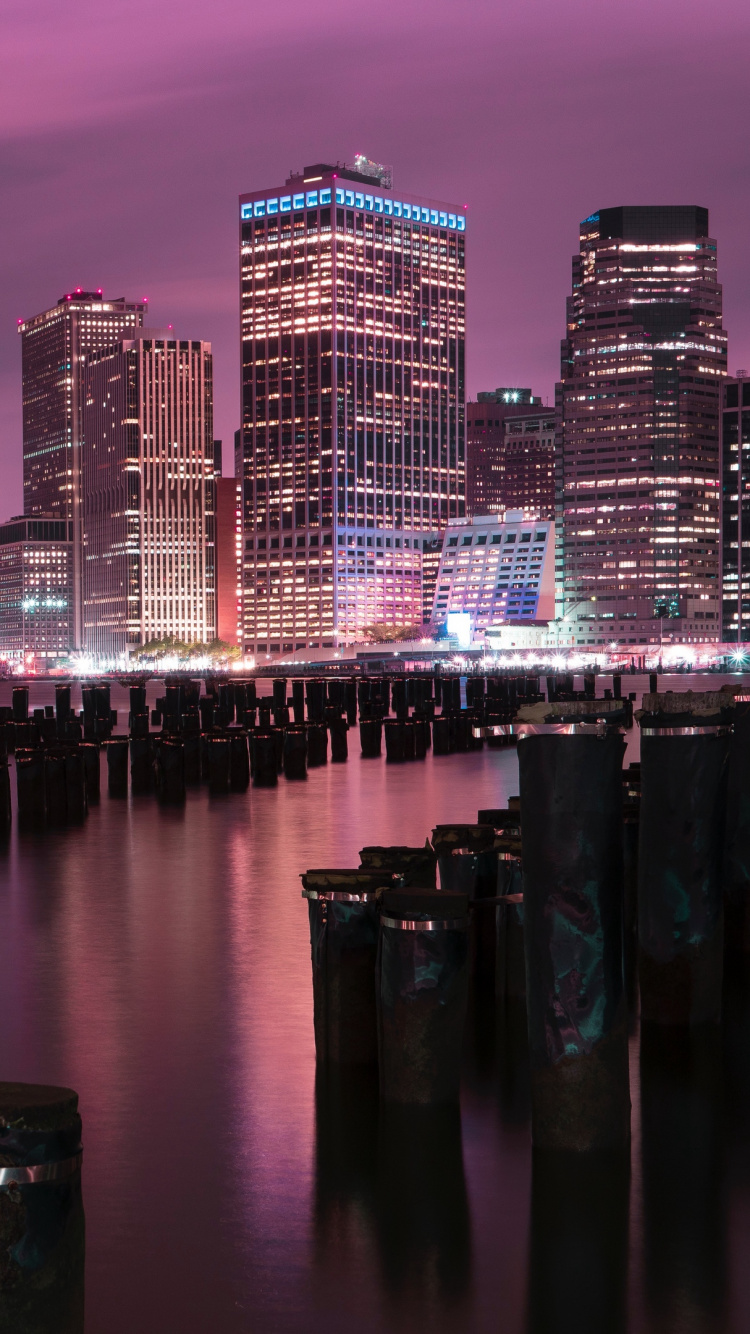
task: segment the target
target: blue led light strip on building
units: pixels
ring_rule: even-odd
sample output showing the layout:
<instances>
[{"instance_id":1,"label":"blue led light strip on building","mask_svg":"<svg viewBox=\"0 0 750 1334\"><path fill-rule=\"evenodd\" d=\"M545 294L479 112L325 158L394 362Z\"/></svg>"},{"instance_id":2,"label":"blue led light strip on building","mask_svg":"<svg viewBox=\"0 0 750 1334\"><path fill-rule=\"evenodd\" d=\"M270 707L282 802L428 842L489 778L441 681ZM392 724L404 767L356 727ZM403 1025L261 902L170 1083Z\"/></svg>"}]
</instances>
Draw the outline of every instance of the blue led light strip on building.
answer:
<instances>
[{"instance_id":1,"label":"blue led light strip on building","mask_svg":"<svg viewBox=\"0 0 750 1334\"><path fill-rule=\"evenodd\" d=\"M336 205L463 232L466 228L466 220L463 216L342 188L335 190ZM245 203L241 205L241 219L245 220L287 213L305 208L331 205L332 199L331 188Z\"/></svg>"}]
</instances>

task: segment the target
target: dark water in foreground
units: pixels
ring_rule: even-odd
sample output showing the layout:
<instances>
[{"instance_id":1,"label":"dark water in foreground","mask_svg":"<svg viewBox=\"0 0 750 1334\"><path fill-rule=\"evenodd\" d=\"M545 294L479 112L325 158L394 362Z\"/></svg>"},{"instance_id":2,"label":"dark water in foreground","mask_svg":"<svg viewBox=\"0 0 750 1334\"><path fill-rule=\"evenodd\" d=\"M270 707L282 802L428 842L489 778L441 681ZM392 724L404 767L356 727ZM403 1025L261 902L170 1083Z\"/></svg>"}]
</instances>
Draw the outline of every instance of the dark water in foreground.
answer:
<instances>
[{"instance_id":1,"label":"dark water in foreground","mask_svg":"<svg viewBox=\"0 0 750 1334\"><path fill-rule=\"evenodd\" d=\"M633 1140L630 1177L614 1164L568 1178L543 1162L532 1169L521 1017L512 1014L469 1023L460 1125L381 1126L371 1089L316 1090L307 917L297 876L309 865L354 864L366 842L422 842L437 821L475 819L478 806L500 805L518 788L515 752L487 751L396 767L360 759L354 733L348 765L312 770L307 782L213 799L203 790L190 794L184 811L162 810L151 797L100 801L81 830L19 835L0 854L0 1072L3 1078L68 1083L80 1092L85 1141L84 1188L87 1217L87 1334L177 1334L433 1330L503 1334L746 1331L750 1326L750 1007L739 984L731 986L723 1033L687 1062L674 1049L642 1065L636 1034L632 1046Z\"/></svg>"}]
</instances>

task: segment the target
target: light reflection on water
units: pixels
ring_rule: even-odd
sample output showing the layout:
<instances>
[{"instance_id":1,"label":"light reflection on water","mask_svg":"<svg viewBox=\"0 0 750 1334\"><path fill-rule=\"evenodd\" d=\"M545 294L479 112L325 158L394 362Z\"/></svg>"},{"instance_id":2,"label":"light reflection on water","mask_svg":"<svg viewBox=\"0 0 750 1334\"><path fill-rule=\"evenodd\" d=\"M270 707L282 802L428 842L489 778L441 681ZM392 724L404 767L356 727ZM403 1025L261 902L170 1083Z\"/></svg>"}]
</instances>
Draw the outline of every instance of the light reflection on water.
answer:
<instances>
[{"instance_id":1,"label":"light reflection on water","mask_svg":"<svg viewBox=\"0 0 750 1334\"><path fill-rule=\"evenodd\" d=\"M86 1151L88 1334L326 1331L566 1334L570 1331L740 1331L750 1326L750 1288L745 1265L750 1228L750 1009L741 986L733 986L722 1039L698 1066L643 1064L633 1039L633 1155L629 1186L617 1167L597 1180L563 1179L537 1163L532 1180L522 1013L469 1017L461 1122L382 1123L374 1090L361 1084L316 1088L307 914L300 896L299 872L312 865L356 864L358 849L370 842L420 843L438 821L475 819L478 807L500 805L518 788L515 752L490 750L396 767L360 759L354 734L348 764L312 771L307 781L218 798L191 791L184 810L161 809L151 797L100 801L82 829L14 835L0 856L0 997L4 1078L69 1083L81 1093ZM615 1316L625 1291L627 1319Z\"/></svg>"}]
</instances>

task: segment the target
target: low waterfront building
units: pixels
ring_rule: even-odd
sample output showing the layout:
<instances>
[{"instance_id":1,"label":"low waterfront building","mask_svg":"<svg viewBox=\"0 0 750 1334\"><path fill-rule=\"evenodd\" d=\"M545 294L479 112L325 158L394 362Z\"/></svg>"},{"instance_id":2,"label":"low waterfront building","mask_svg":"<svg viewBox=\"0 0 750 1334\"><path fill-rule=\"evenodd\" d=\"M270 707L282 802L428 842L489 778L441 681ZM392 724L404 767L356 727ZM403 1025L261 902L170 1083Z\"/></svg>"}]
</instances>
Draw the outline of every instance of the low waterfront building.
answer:
<instances>
[{"instance_id":1,"label":"low waterfront building","mask_svg":"<svg viewBox=\"0 0 750 1334\"><path fill-rule=\"evenodd\" d=\"M450 613L462 612L470 615L473 640L483 636L493 627L510 622L530 623L551 621L554 616L554 523L526 516L520 509L501 514L479 515L470 520L449 520L445 533L431 621L437 630L444 626Z\"/></svg>"},{"instance_id":2,"label":"low waterfront building","mask_svg":"<svg viewBox=\"0 0 750 1334\"><path fill-rule=\"evenodd\" d=\"M73 521L45 516L15 517L0 525L0 657L18 663L31 655L43 666L51 667L66 659L74 646L74 592Z\"/></svg>"}]
</instances>

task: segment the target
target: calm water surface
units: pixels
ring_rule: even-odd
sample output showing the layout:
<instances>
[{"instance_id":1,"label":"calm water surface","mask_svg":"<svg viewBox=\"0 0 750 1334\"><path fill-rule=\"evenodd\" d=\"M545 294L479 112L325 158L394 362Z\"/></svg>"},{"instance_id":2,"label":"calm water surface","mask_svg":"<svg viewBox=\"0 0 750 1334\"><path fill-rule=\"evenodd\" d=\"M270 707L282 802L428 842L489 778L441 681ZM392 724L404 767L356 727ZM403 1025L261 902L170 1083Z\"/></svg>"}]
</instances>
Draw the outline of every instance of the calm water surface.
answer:
<instances>
[{"instance_id":1,"label":"calm water surface","mask_svg":"<svg viewBox=\"0 0 750 1334\"><path fill-rule=\"evenodd\" d=\"M360 759L355 732L347 765L313 770L306 782L218 798L191 791L184 810L160 809L153 798L100 800L82 829L14 835L0 854L0 994L3 1078L71 1084L80 1093L85 1136L84 1186L87 1218L87 1334L178 1334L429 1330L506 1334L579 1331L746 1331L750 1326L750 1012L740 980L731 984L722 1038L687 1059L641 1059L636 1031L632 1043L633 1150L630 1176L611 1164L571 1178L542 1162L531 1164L522 1015L470 1016L460 1125L395 1126L379 1123L375 1092L363 1086L316 1090L308 927L298 876L309 865L352 865L366 842L421 843L437 821L474 820L479 806L502 805L518 789L515 752L490 750L395 767ZM36 686L32 703L51 701L51 688Z\"/></svg>"}]
</instances>

